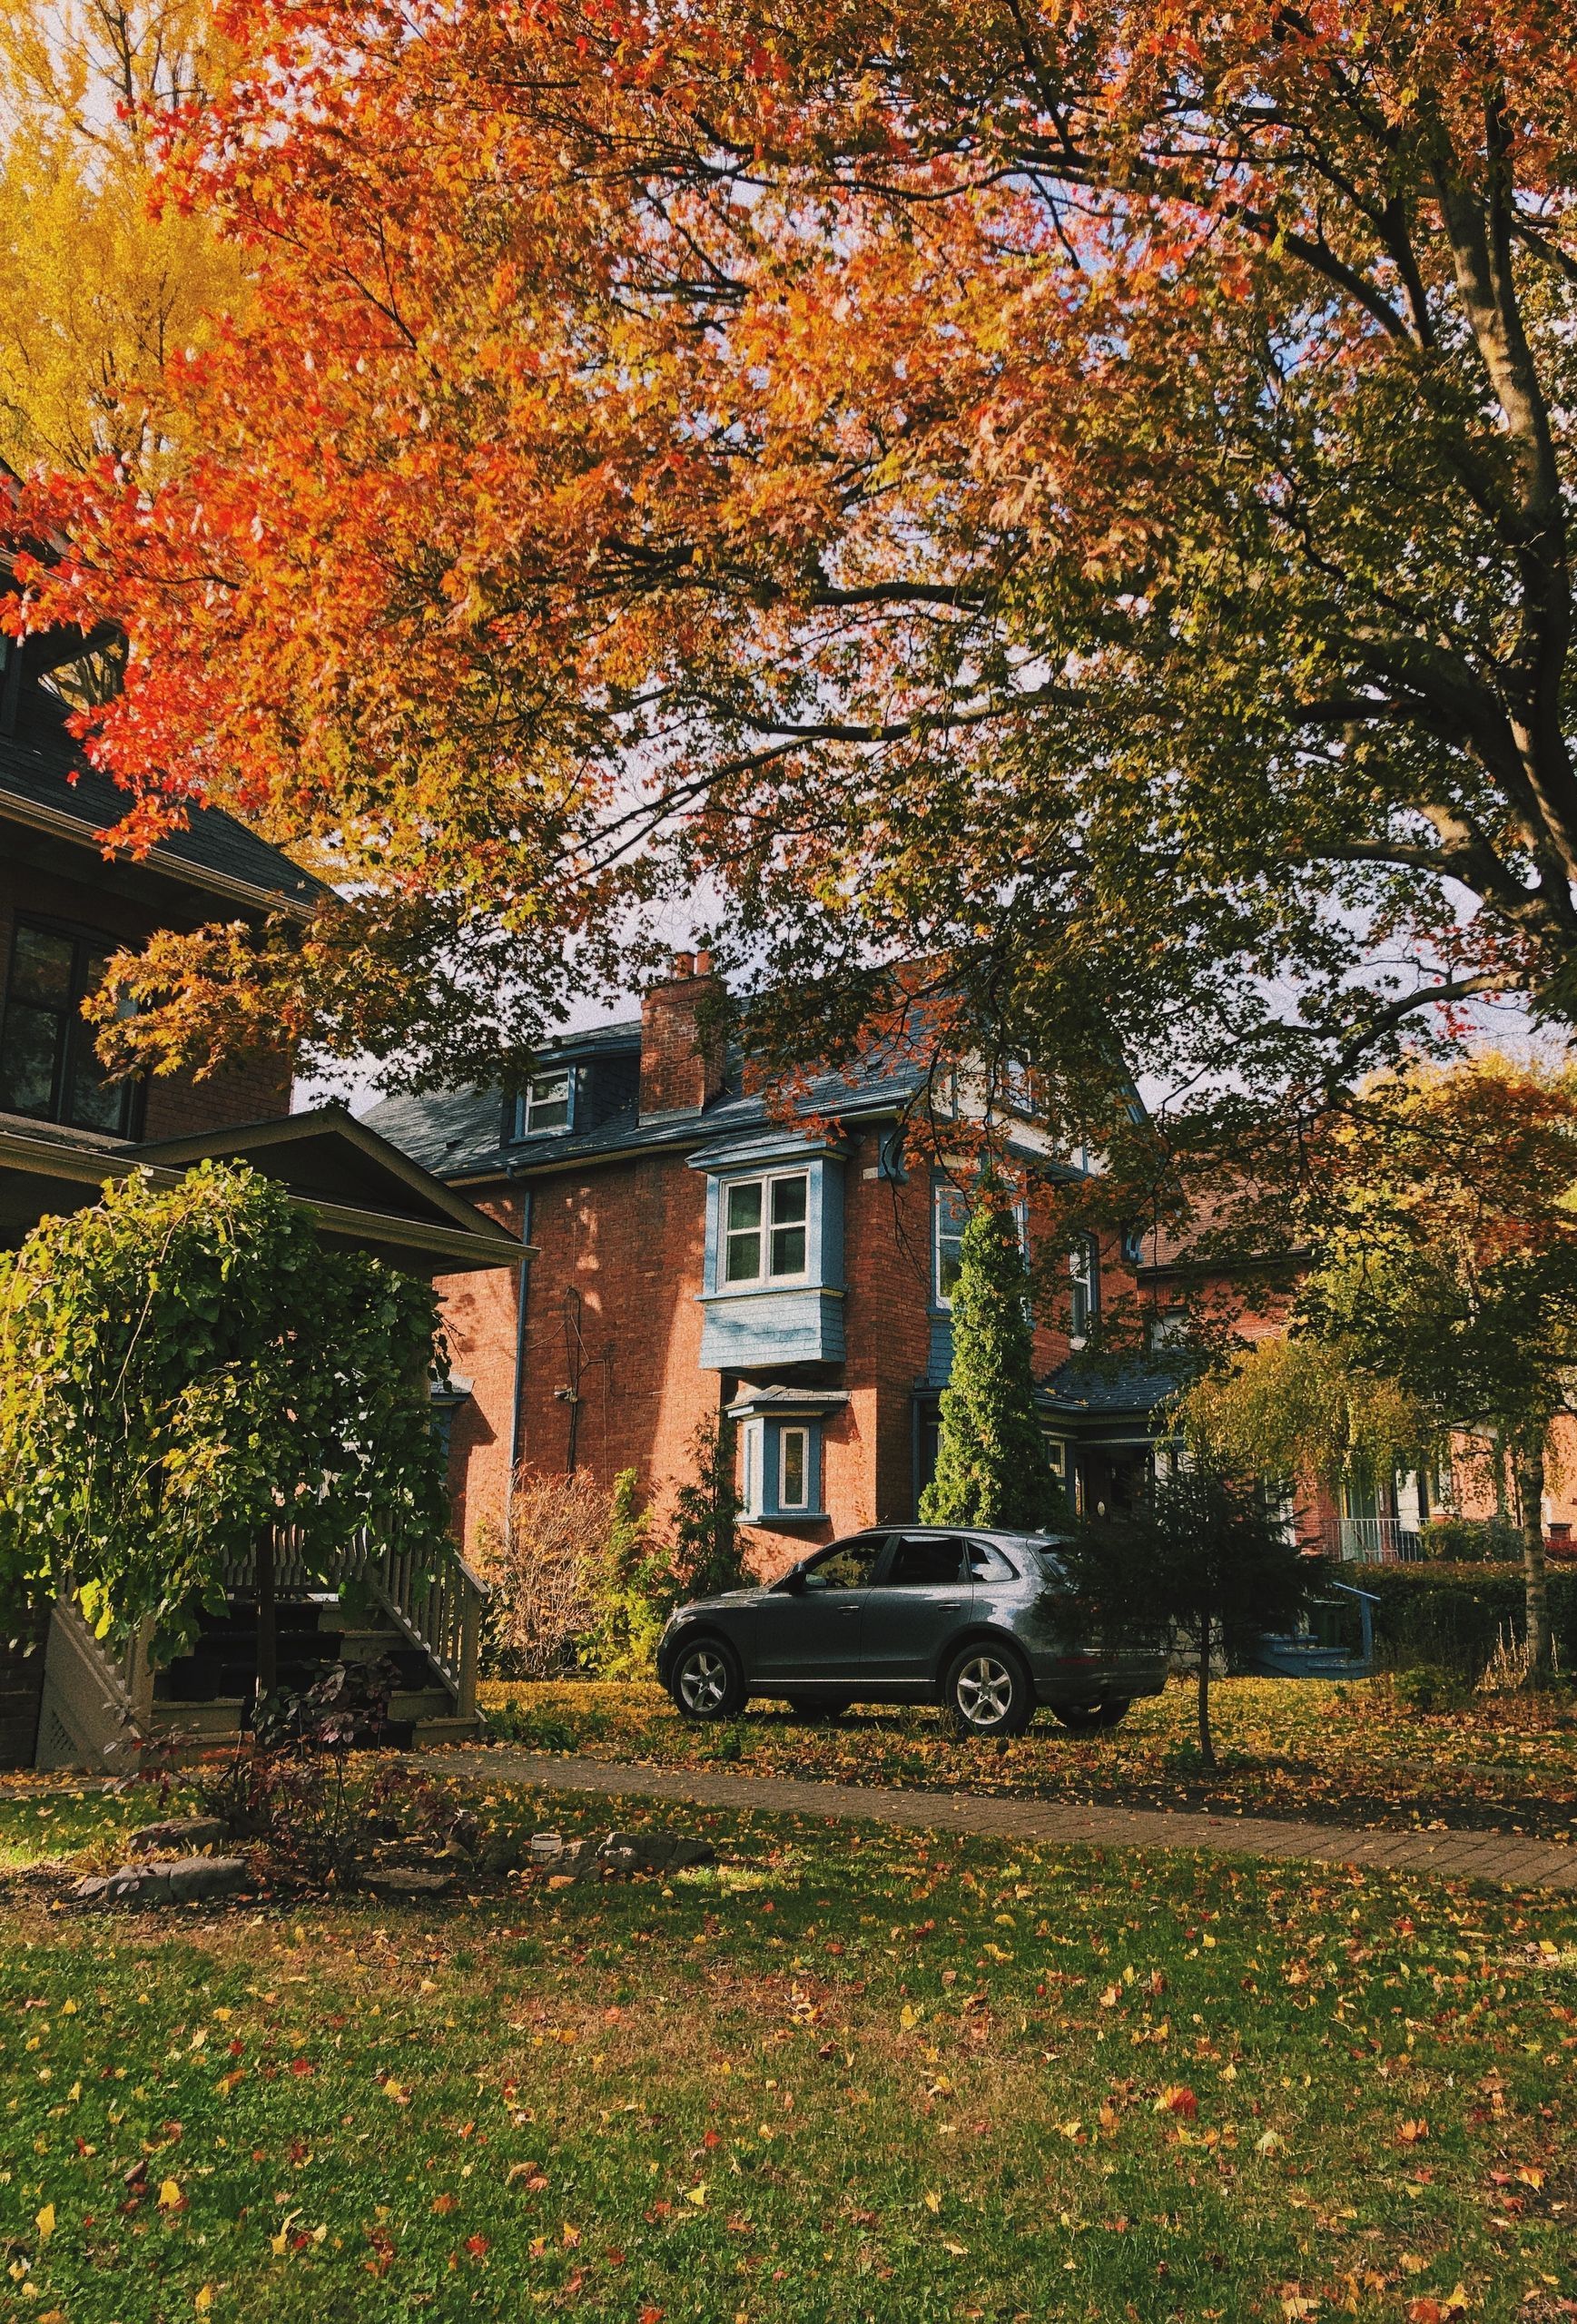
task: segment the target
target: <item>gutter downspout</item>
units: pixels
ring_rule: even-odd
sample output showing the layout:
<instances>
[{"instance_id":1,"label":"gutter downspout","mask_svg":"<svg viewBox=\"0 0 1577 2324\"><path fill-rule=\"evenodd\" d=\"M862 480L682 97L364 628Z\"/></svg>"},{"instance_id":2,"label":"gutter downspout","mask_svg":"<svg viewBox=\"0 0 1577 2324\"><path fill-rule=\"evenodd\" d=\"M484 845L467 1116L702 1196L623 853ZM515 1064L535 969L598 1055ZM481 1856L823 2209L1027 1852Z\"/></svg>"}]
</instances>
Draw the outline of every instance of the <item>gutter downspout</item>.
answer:
<instances>
[{"instance_id":1,"label":"gutter downspout","mask_svg":"<svg viewBox=\"0 0 1577 2324\"><path fill-rule=\"evenodd\" d=\"M514 1373L512 1387L508 1467L504 1528L506 1548L512 1547L514 1489L521 1458L523 1429L524 1366L527 1315L527 1289L531 1257L523 1256L517 1273L517 1308ZM521 1200L520 1241L523 1246L529 1245L532 1210L532 1189L516 1178Z\"/></svg>"}]
</instances>

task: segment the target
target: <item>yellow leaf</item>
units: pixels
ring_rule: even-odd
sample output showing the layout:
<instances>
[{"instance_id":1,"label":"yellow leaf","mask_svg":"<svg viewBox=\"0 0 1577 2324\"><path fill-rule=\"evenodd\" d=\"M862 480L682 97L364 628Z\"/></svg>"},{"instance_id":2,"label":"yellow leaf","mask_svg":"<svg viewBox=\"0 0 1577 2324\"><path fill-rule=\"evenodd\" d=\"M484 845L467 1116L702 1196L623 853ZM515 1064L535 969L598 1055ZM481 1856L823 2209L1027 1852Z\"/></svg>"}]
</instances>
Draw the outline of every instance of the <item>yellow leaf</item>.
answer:
<instances>
[{"instance_id":1,"label":"yellow leaf","mask_svg":"<svg viewBox=\"0 0 1577 2324\"><path fill-rule=\"evenodd\" d=\"M282 2230L270 2239L271 2250L277 2256L284 2256L287 2250L287 2233Z\"/></svg>"},{"instance_id":2,"label":"yellow leaf","mask_svg":"<svg viewBox=\"0 0 1577 2324\"><path fill-rule=\"evenodd\" d=\"M943 2249L954 2256L967 2256L969 2248L957 2242L943 2239Z\"/></svg>"},{"instance_id":3,"label":"yellow leaf","mask_svg":"<svg viewBox=\"0 0 1577 2324\"><path fill-rule=\"evenodd\" d=\"M1119 1987L1115 1984L1108 1984L1099 1996L1099 2007L1109 2008L1116 2006L1119 1996Z\"/></svg>"},{"instance_id":4,"label":"yellow leaf","mask_svg":"<svg viewBox=\"0 0 1577 2324\"><path fill-rule=\"evenodd\" d=\"M212 2309L213 2303L213 2286L210 2283L206 2283L199 2289L194 2297L194 2309L200 2315L207 2315Z\"/></svg>"},{"instance_id":5,"label":"yellow leaf","mask_svg":"<svg viewBox=\"0 0 1577 2324\"><path fill-rule=\"evenodd\" d=\"M685 2191L685 2200L698 2208L705 2207L707 2197L707 2182L699 2182L695 2185Z\"/></svg>"},{"instance_id":6,"label":"yellow leaf","mask_svg":"<svg viewBox=\"0 0 1577 2324\"><path fill-rule=\"evenodd\" d=\"M941 2197L939 2191L931 2191L925 2193L923 2199L925 2206L932 2214L939 2213L941 2206Z\"/></svg>"},{"instance_id":7,"label":"yellow leaf","mask_svg":"<svg viewBox=\"0 0 1577 2324\"><path fill-rule=\"evenodd\" d=\"M48 2203L39 2210L35 2216L35 2224L40 2240L47 2240L54 2233L55 2223L55 2210L53 2203Z\"/></svg>"},{"instance_id":8,"label":"yellow leaf","mask_svg":"<svg viewBox=\"0 0 1577 2324\"><path fill-rule=\"evenodd\" d=\"M901 2027L905 2030L911 2029L920 2021L921 2014L912 2004L905 2004L901 2013Z\"/></svg>"},{"instance_id":9,"label":"yellow leaf","mask_svg":"<svg viewBox=\"0 0 1577 2324\"><path fill-rule=\"evenodd\" d=\"M183 2199L180 2184L172 2178L166 2178L161 2184L158 2198L158 2208L168 2210L177 2210L182 2206Z\"/></svg>"},{"instance_id":10,"label":"yellow leaf","mask_svg":"<svg viewBox=\"0 0 1577 2324\"><path fill-rule=\"evenodd\" d=\"M396 2102L406 2102L408 2096L408 2092L394 2077L390 2077L381 2084L384 2095Z\"/></svg>"}]
</instances>

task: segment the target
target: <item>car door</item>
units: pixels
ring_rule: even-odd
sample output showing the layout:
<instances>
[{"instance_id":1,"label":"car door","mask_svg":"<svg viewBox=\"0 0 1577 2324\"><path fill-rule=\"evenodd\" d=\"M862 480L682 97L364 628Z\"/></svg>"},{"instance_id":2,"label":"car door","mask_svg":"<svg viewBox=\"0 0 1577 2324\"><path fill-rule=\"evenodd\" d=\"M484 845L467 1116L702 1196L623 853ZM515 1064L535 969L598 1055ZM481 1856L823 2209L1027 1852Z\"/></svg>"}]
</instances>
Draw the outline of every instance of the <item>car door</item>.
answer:
<instances>
[{"instance_id":1,"label":"car door","mask_svg":"<svg viewBox=\"0 0 1577 2324\"><path fill-rule=\"evenodd\" d=\"M931 1685L946 1640L961 1625L970 1610L971 1590L961 1535L924 1531L894 1532L887 1555L866 1593L861 1633L861 1661L865 1679L873 1683L912 1687L917 1691Z\"/></svg>"},{"instance_id":2,"label":"car door","mask_svg":"<svg viewBox=\"0 0 1577 2324\"><path fill-rule=\"evenodd\" d=\"M858 1675L862 1617L872 1575L888 1538L884 1531L856 1536L830 1546L788 1575L760 1603L754 1631L752 1682L763 1691L850 1680Z\"/></svg>"}]
</instances>

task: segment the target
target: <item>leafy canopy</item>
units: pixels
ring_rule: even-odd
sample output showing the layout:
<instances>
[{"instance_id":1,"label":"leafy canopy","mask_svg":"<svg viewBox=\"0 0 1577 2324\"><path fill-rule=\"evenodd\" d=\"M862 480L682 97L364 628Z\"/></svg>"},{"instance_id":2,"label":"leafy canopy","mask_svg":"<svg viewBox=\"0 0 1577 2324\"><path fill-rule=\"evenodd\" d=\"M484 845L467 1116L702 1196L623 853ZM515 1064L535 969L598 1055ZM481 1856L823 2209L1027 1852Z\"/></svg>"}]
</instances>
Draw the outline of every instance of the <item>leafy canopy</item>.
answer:
<instances>
[{"instance_id":1,"label":"leafy canopy","mask_svg":"<svg viewBox=\"0 0 1577 2324\"><path fill-rule=\"evenodd\" d=\"M680 13L455 0L231 0L222 17L241 60L221 100L184 123L171 182L244 250L258 280L247 313L167 381L186 462L149 497L110 469L32 495L22 521L70 536L75 554L34 578L29 621L117 619L132 640L127 688L94 724L146 840L192 797L233 805L330 864L348 891L311 931L166 935L110 1046L165 1064L276 1039L406 1058L449 1080L524 1054L577 987L626 972L645 908L710 882L736 955L795 990L771 1029L784 1049L821 1049L885 1004L869 966L895 961L1024 1054L1081 1060L1095 1101L1122 1107L1116 1063L1320 1095L1418 1021L1449 1040L1477 994L1517 991L1564 1019L1577 992L1577 782L1572 762L1570 492L1577 392L1577 21L1562 0L1337 0L1316 13L1188 0L989 0L966 11L924 0L710 0Z\"/></svg>"},{"instance_id":2,"label":"leafy canopy","mask_svg":"<svg viewBox=\"0 0 1577 2324\"><path fill-rule=\"evenodd\" d=\"M168 1191L140 1172L108 1187L97 1206L42 1222L15 1253L0 1256L0 1597L39 1602L79 1589L100 1628L123 1639L149 1619L162 1649L179 1641L197 1600L215 1605L225 1561L250 1556L263 1528L289 1524L301 1558L330 1581L361 1526L395 1527L418 1558L445 1525L441 1451L429 1426L425 1382L435 1353L436 1313L431 1289L363 1255L321 1248L310 1221L276 1184L245 1167L202 1163Z\"/></svg>"}]
</instances>

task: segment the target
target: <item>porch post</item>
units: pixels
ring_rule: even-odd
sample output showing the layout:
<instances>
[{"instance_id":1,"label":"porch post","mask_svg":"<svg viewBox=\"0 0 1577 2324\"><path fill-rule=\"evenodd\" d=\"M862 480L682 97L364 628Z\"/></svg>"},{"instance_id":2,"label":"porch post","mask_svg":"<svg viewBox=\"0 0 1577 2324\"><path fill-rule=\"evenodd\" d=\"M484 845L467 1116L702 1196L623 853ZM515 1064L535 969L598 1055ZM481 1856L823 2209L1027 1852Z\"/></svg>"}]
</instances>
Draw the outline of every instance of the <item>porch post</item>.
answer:
<instances>
[{"instance_id":1,"label":"porch post","mask_svg":"<svg viewBox=\"0 0 1577 2324\"><path fill-rule=\"evenodd\" d=\"M461 1580L463 1596L459 1664L458 1678L457 1711L463 1718L475 1718L477 1706L481 1597L468 1575Z\"/></svg>"},{"instance_id":2,"label":"porch post","mask_svg":"<svg viewBox=\"0 0 1577 2324\"><path fill-rule=\"evenodd\" d=\"M271 1524L259 1529L255 1563L257 1617L256 1670L258 1699L266 1700L276 1693L278 1681L275 1574L275 1534Z\"/></svg>"}]
</instances>

